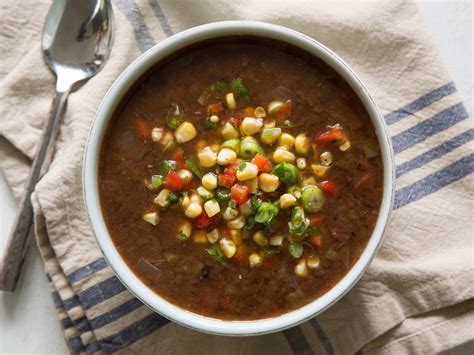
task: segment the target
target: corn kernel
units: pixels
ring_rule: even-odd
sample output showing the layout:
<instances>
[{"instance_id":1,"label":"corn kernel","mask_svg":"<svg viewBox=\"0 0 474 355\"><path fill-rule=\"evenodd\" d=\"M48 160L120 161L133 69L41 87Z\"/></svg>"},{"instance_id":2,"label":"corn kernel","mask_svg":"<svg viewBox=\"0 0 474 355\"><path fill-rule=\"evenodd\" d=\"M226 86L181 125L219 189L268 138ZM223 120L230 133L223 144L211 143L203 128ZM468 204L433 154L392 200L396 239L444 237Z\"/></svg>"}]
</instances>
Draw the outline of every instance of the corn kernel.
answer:
<instances>
[{"instance_id":1,"label":"corn kernel","mask_svg":"<svg viewBox=\"0 0 474 355\"><path fill-rule=\"evenodd\" d=\"M188 196L184 196L181 200L180 202L180 206L184 211L188 207L191 202L190 198Z\"/></svg>"},{"instance_id":2,"label":"corn kernel","mask_svg":"<svg viewBox=\"0 0 474 355\"><path fill-rule=\"evenodd\" d=\"M228 108L233 110L234 109L236 108L236 103L235 98L233 93L230 93L226 94L226 101Z\"/></svg>"},{"instance_id":3,"label":"corn kernel","mask_svg":"<svg viewBox=\"0 0 474 355\"><path fill-rule=\"evenodd\" d=\"M245 186L248 187L250 195L251 194L256 194L258 190L258 177L254 177L254 178L244 181L241 183Z\"/></svg>"},{"instance_id":4,"label":"corn kernel","mask_svg":"<svg viewBox=\"0 0 474 355\"><path fill-rule=\"evenodd\" d=\"M329 166L332 164L333 158L332 153L328 151L327 151L320 154L320 159L321 165L325 166Z\"/></svg>"},{"instance_id":5,"label":"corn kernel","mask_svg":"<svg viewBox=\"0 0 474 355\"><path fill-rule=\"evenodd\" d=\"M243 162L239 167L236 172L236 176L239 181L249 180L256 177L257 176L259 171L258 167L254 164L246 162Z\"/></svg>"},{"instance_id":6,"label":"corn kernel","mask_svg":"<svg viewBox=\"0 0 474 355\"><path fill-rule=\"evenodd\" d=\"M274 100L276 101L272 101L268 106L268 107L267 111L269 115L273 115L274 114L282 107L284 103L283 102L279 100Z\"/></svg>"},{"instance_id":7,"label":"corn kernel","mask_svg":"<svg viewBox=\"0 0 474 355\"><path fill-rule=\"evenodd\" d=\"M295 142L295 138L291 135L287 133L283 133L279 138L278 145L285 148L289 150L294 146Z\"/></svg>"},{"instance_id":8,"label":"corn kernel","mask_svg":"<svg viewBox=\"0 0 474 355\"><path fill-rule=\"evenodd\" d=\"M219 203L215 200L210 200L204 203L204 208L206 212L206 213L209 217L213 217L214 216L220 212L220 207Z\"/></svg>"},{"instance_id":9,"label":"corn kernel","mask_svg":"<svg viewBox=\"0 0 474 355\"><path fill-rule=\"evenodd\" d=\"M264 123L264 128L275 128L276 124L276 121L274 120L270 120Z\"/></svg>"},{"instance_id":10,"label":"corn kernel","mask_svg":"<svg viewBox=\"0 0 474 355\"><path fill-rule=\"evenodd\" d=\"M211 232L207 233L207 239L209 242L209 243L213 244L217 242L219 238L219 232L217 228L215 230L214 228Z\"/></svg>"},{"instance_id":11,"label":"corn kernel","mask_svg":"<svg viewBox=\"0 0 474 355\"><path fill-rule=\"evenodd\" d=\"M221 239L219 242L220 247L223 252L227 258L231 258L235 255L237 248L234 242L230 240L226 239Z\"/></svg>"},{"instance_id":12,"label":"corn kernel","mask_svg":"<svg viewBox=\"0 0 474 355\"><path fill-rule=\"evenodd\" d=\"M192 226L190 222L188 221L183 221L179 228L178 229L177 238L181 240L186 240L191 236L192 230Z\"/></svg>"},{"instance_id":13,"label":"corn kernel","mask_svg":"<svg viewBox=\"0 0 474 355\"><path fill-rule=\"evenodd\" d=\"M200 198L204 201L206 201L210 199L214 196L214 193L203 186L199 186L196 190L196 191Z\"/></svg>"},{"instance_id":14,"label":"corn kernel","mask_svg":"<svg viewBox=\"0 0 474 355\"><path fill-rule=\"evenodd\" d=\"M219 121L219 117L215 115L213 115L209 118L210 122L214 123L218 123Z\"/></svg>"},{"instance_id":15,"label":"corn kernel","mask_svg":"<svg viewBox=\"0 0 474 355\"><path fill-rule=\"evenodd\" d=\"M192 175L191 171L190 171L186 169L182 169L178 171L178 176L182 179L184 184L186 184L190 183L192 179Z\"/></svg>"},{"instance_id":16,"label":"corn kernel","mask_svg":"<svg viewBox=\"0 0 474 355\"><path fill-rule=\"evenodd\" d=\"M240 215L241 214L244 216L248 216L252 214L253 213L251 199L249 199L244 203L239 206Z\"/></svg>"},{"instance_id":17,"label":"corn kernel","mask_svg":"<svg viewBox=\"0 0 474 355\"><path fill-rule=\"evenodd\" d=\"M269 238L269 245L274 246L278 246L282 245L283 241L283 236L281 235L276 235Z\"/></svg>"},{"instance_id":18,"label":"corn kernel","mask_svg":"<svg viewBox=\"0 0 474 355\"><path fill-rule=\"evenodd\" d=\"M277 163L285 162L292 163L295 161L295 156L294 154L283 147L278 147L273 154L273 160Z\"/></svg>"},{"instance_id":19,"label":"corn kernel","mask_svg":"<svg viewBox=\"0 0 474 355\"><path fill-rule=\"evenodd\" d=\"M315 178L311 176L311 177L306 178L301 182L301 186L303 187L308 186L315 186L317 184Z\"/></svg>"},{"instance_id":20,"label":"corn kernel","mask_svg":"<svg viewBox=\"0 0 474 355\"><path fill-rule=\"evenodd\" d=\"M233 163L237 160L237 155L235 151L228 148L222 148L218 154L217 157L217 164L222 165L227 165Z\"/></svg>"},{"instance_id":21,"label":"corn kernel","mask_svg":"<svg viewBox=\"0 0 474 355\"><path fill-rule=\"evenodd\" d=\"M211 172L210 172L208 173L207 173L203 176L201 181L203 186L207 189L209 190L213 190L217 187L218 183L218 180L217 175Z\"/></svg>"},{"instance_id":22,"label":"corn kernel","mask_svg":"<svg viewBox=\"0 0 474 355\"><path fill-rule=\"evenodd\" d=\"M298 135L297 136L295 140L295 149L298 154L305 155L308 153L310 146L311 143L309 137L306 136L306 134L302 133Z\"/></svg>"},{"instance_id":23,"label":"corn kernel","mask_svg":"<svg viewBox=\"0 0 474 355\"><path fill-rule=\"evenodd\" d=\"M308 267L311 269L315 269L319 267L320 263L320 258L317 256L311 256L313 257L309 257L306 262Z\"/></svg>"},{"instance_id":24,"label":"corn kernel","mask_svg":"<svg viewBox=\"0 0 474 355\"><path fill-rule=\"evenodd\" d=\"M230 231L230 235L233 242L238 246L238 245L242 244L242 234L240 230L232 229Z\"/></svg>"},{"instance_id":25,"label":"corn kernel","mask_svg":"<svg viewBox=\"0 0 474 355\"><path fill-rule=\"evenodd\" d=\"M313 164L312 163L311 168L315 176L316 175L318 177L324 177L327 172L330 168L329 166L325 166L318 164Z\"/></svg>"},{"instance_id":26,"label":"corn kernel","mask_svg":"<svg viewBox=\"0 0 474 355\"><path fill-rule=\"evenodd\" d=\"M258 254L256 253L254 253L249 256L249 264L250 268L254 268L260 266L263 260L262 257Z\"/></svg>"},{"instance_id":27,"label":"corn kernel","mask_svg":"<svg viewBox=\"0 0 474 355\"><path fill-rule=\"evenodd\" d=\"M167 189L162 189L159 194L155 197L154 202L156 204L163 208L167 207L169 205L168 196L170 195L171 191Z\"/></svg>"},{"instance_id":28,"label":"corn kernel","mask_svg":"<svg viewBox=\"0 0 474 355\"><path fill-rule=\"evenodd\" d=\"M208 242L207 235L205 231L206 230L201 229L196 231L193 234L193 241L196 243L203 244L207 244Z\"/></svg>"},{"instance_id":29,"label":"corn kernel","mask_svg":"<svg viewBox=\"0 0 474 355\"><path fill-rule=\"evenodd\" d=\"M223 214L224 219L227 221L229 221L235 218L239 215L239 210L235 208L228 206L225 210Z\"/></svg>"},{"instance_id":30,"label":"corn kernel","mask_svg":"<svg viewBox=\"0 0 474 355\"><path fill-rule=\"evenodd\" d=\"M350 149L351 148L351 144L349 140L348 140L342 144L339 148L341 151L346 151Z\"/></svg>"},{"instance_id":31,"label":"corn kernel","mask_svg":"<svg viewBox=\"0 0 474 355\"><path fill-rule=\"evenodd\" d=\"M308 274L308 269L305 258L301 258L296 265L294 270L296 275L302 277L306 277Z\"/></svg>"},{"instance_id":32,"label":"corn kernel","mask_svg":"<svg viewBox=\"0 0 474 355\"><path fill-rule=\"evenodd\" d=\"M281 128L273 127L274 128L267 127L263 129L263 130L260 138L263 143L269 145L273 144L280 137L281 133Z\"/></svg>"},{"instance_id":33,"label":"corn kernel","mask_svg":"<svg viewBox=\"0 0 474 355\"><path fill-rule=\"evenodd\" d=\"M261 129L263 125L263 120L261 119L249 117L245 117L240 126L240 130L243 135L247 135L249 136L259 132Z\"/></svg>"},{"instance_id":34,"label":"corn kernel","mask_svg":"<svg viewBox=\"0 0 474 355\"><path fill-rule=\"evenodd\" d=\"M202 212L202 208L201 205L195 202L191 202L185 211L185 215L190 218L195 218L199 216Z\"/></svg>"},{"instance_id":35,"label":"corn kernel","mask_svg":"<svg viewBox=\"0 0 474 355\"><path fill-rule=\"evenodd\" d=\"M211 167L215 165L217 160L217 154L208 146L199 151L197 154L200 164L204 167Z\"/></svg>"},{"instance_id":36,"label":"corn kernel","mask_svg":"<svg viewBox=\"0 0 474 355\"><path fill-rule=\"evenodd\" d=\"M262 191L267 192L273 192L277 190L279 186L279 178L275 175L266 173L262 173L259 177L259 187Z\"/></svg>"},{"instance_id":37,"label":"corn kernel","mask_svg":"<svg viewBox=\"0 0 474 355\"><path fill-rule=\"evenodd\" d=\"M242 229L245 225L245 217L241 215L227 222L227 226L231 229Z\"/></svg>"},{"instance_id":38,"label":"corn kernel","mask_svg":"<svg viewBox=\"0 0 474 355\"><path fill-rule=\"evenodd\" d=\"M159 143L162 138L164 133L164 130L165 129L156 127L152 129L151 134L152 141L157 143L158 141Z\"/></svg>"},{"instance_id":39,"label":"corn kernel","mask_svg":"<svg viewBox=\"0 0 474 355\"><path fill-rule=\"evenodd\" d=\"M197 133L197 132L193 124L189 122L184 122L176 129L175 134L176 141L179 143L184 143L190 141L196 137Z\"/></svg>"},{"instance_id":40,"label":"corn kernel","mask_svg":"<svg viewBox=\"0 0 474 355\"><path fill-rule=\"evenodd\" d=\"M282 195L281 195L279 200L280 202L280 208L285 209L290 207L296 204L297 199L296 198L294 195L287 193Z\"/></svg>"},{"instance_id":41,"label":"corn kernel","mask_svg":"<svg viewBox=\"0 0 474 355\"><path fill-rule=\"evenodd\" d=\"M238 131L230 122L226 122L224 126L221 131L221 136L222 134L223 138L227 140L232 139L239 138L240 135Z\"/></svg>"},{"instance_id":42,"label":"corn kernel","mask_svg":"<svg viewBox=\"0 0 474 355\"><path fill-rule=\"evenodd\" d=\"M298 168L298 169L303 170L307 167L306 159L301 157L300 157L296 159L296 164Z\"/></svg>"},{"instance_id":43,"label":"corn kernel","mask_svg":"<svg viewBox=\"0 0 474 355\"><path fill-rule=\"evenodd\" d=\"M260 118L264 118L266 116L266 112L264 108L260 106L256 108L254 112L255 117Z\"/></svg>"},{"instance_id":44,"label":"corn kernel","mask_svg":"<svg viewBox=\"0 0 474 355\"><path fill-rule=\"evenodd\" d=\"M263 232L261 231L257 231L259 232L254 233L253 238L254 242L258 245L262 247L267 245L268 243L268 239L265 237Z\"/></svg>"},{"instance_id":45,"label":"corn kernel","mask_svg":"<svg viewBox=\"0 0 474 355\"><path fill-rule=\"evenodd\" d=\"M143 220L155 226L155 225L159 223L159 216L157 212L150 212L152 213L147 213L142 216Z\"/></svg>"},{"instance_id":46,"label":"corn kernel","mask_svg":"<svg viewBox=\"0 0 474 355\"><path fill-rule=\"evenodd\" d=\"M194 203L193 202L198 204L201 205L203 204L203 202L201 198L197 193L193 193L190 198L190 203Z\"/></svg>"}]
</instances>

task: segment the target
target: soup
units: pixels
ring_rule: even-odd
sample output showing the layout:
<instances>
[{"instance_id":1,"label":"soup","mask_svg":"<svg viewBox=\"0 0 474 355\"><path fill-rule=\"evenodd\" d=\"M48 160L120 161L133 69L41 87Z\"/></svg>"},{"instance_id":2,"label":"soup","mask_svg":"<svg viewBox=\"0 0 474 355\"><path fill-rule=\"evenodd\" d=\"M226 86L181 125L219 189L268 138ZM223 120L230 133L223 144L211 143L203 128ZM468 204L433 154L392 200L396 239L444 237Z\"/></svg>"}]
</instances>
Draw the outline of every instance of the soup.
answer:
<instances>
[{"instance_id":1,"label":"soup","mask_svg":"<svg viewBox=\"0 0 474 355\"><path fill-rule=\"evenodd\" d=\"M316 299L332 288L351 268L361 255L374 229L382 197L383 168L377 138L370 118L356 95L338 74L320 60L300 50L278 42L251 37L237 37L210 41L189 47L157 64L131 89L114 114L101 147L98 179L102 211L108 230L117 249L132 271L152 290L173 304L195 313L226 320L250 320L271 317L296 309Z\"/></svg>"}]
</instances>

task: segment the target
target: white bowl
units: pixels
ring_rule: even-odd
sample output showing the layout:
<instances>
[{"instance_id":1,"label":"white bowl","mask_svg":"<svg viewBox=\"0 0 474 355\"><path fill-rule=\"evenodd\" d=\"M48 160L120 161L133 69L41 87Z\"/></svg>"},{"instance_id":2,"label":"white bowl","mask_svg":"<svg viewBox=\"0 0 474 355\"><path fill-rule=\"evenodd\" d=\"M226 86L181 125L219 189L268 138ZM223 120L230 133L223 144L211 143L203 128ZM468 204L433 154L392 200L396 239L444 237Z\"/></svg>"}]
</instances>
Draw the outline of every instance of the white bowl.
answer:
<instances>
[{"instance_id":1,"label":"white bowl","mask_svg":"<svg viewBox=\"0 0 474 355\"><path fill-rule=\"evenodd\" d=\"M222 335L243 336L258 335L278 331L294 326L315 316L333 305L353 287L363 274L373 259L380 245L389 217L392 206L394 193L394 170L393 153L389 136L383 118L370 94L351 68L332 51L313 39L296 31L283 27L266 23L246 21L228 21L208 24L192 28L177 34L159 43L136 59L116 80L103 99L91 128L86 147L83 170L83 184L85 204L96 239L105 257L117 276L132 293L152 309L173 321L187 327L204 332ZM148 288L133 272L126 264L113 243L105 224L100 205L97 179L99 152L106 128L115 109L134 82L138 80L145 72L163 58L186 46L204 40L231 35L253 35L287 42L312 54L321 59L342 76L357 94L364 105L375 127L381 148L384 170L383 195L380 211L373 233L364 251L354 266L331 290L312 302L298 309L275 317L249 321L225 321L196 314L181 308L167 301Z\"/></svg>"}]
</instances>

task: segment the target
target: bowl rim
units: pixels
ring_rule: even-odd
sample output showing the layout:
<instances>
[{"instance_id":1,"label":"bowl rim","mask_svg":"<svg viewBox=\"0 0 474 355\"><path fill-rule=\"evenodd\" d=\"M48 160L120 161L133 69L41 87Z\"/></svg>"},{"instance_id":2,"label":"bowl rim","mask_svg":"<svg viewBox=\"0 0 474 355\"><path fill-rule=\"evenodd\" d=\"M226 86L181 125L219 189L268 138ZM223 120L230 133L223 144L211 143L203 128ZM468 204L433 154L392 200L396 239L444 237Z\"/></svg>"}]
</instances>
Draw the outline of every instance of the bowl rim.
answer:
<instances>
[{"instance_id":1,"label":"bowl rim","mask_svg":"<svg viewBox=\"0 0 474 355\"><path fill-rule=\"evenodd\" d=\"M262 22L238 20L209 23L194 27L174 35L160 42L139 56L122 72L109 89L102 100L91 126L85 147L82 176L85 208L96 240L105 258L117 277L133 294L154 311L179 324L195 330L211 334L237 336L252 336L280 331L297 325L325 311L345 295L360 279L372 261L381 244L389 220L393 205L395 185L394 156L390 138L385 122L374 100L362 82L352 69L337 55L327 47L310 37L287 27ZM375 128L380 146L384 168L383 195L378 218L373 232L360 258L343 278L332 288L320 297L297 309L274 317L248 321L224 320L203 316L174 305L151 290L135 275L122 258L113 243L104 221L99 198L97 176L100 147L110 119L115 109L129 89L146 71L160 60L182 48L205 40L236 35L246 35L263 37L291 44L318 57L340 74L358 96L364 105Z\"/></svg>"}]
</instances>

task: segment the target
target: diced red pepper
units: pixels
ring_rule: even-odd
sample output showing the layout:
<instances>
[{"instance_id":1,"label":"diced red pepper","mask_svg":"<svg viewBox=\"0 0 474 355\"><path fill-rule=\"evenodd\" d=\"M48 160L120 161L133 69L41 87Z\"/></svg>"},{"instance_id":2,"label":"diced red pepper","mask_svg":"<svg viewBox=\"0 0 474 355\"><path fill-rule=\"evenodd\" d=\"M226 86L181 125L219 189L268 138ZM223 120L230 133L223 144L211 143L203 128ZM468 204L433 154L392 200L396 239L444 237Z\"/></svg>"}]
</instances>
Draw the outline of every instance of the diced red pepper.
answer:
<instances>
[{"instance_id":1,"label":"diced red pepper","mask_svg":"<svg viewBox=\"0 0 474 355\"><path fill-rule=\"evenodd\" d=\"M219 217L219 215L216 215L210 218L204 210L199 216L194 219L194 223L197 229L198 228L199 229L204 228L218 221Z\"/></svg>"},{"instance_id":2,"label":"diced red pepper","mask_svg":"<svg viewBox=\"0 0 474 355\"><path fill-rule=\"evenodd\" d=\"M336 184L331 180L326 180L319 183L319 186L323 192L330 195L334 195L336 194L338 189L337 188Z\"/></svg>"},{"instance_id":3,"label":"diced red pepper","mask_svg":"<svg viewBox=\"0 0 474 355\"><path fill-rule=\"evenodd\" d=\"M176 152L173 157L173 158L176 162L176 165L177 169L184 169L185 167L185 160L182 152Z\"/></svg>"},{"instance_id":4,"label":"diced red pepper","mask_svg":"<svg viewBox=\"0 0 474 355\"><path fill-rule=\"evenodd\" d=\"M230 123L235 127L241 126L240 125L244 117L241 115L235 115L235 116L230 118Z\"/></svg>"},{"instance_id":5,"label":"diced red pepper","mask_svg":"<svg viewBox=\"0 0 474 355\"><path fill-rule=\"evenodd\" d=\"M224 173L218 175L219 186L222 186L230 189L234 184L236 179L236 177L235 175L231 175Z\"/></svg>"},{"instance_id":6,"label":"diced red pepper","mask_svg":"<svg viewBox=\"0 0 474 355\"><path fill-rule=\"evenodd\" d=\"M346 141L347 137L345 133L342 128L334 128L330 130L319 135L316 139L316 143L320 145L324 145L328 143L341 143Z\"/></svg>"},{"instance_id":7,"label":"diced red pepper","mask_svg":"<svg viewBox=\"0 0 474 355\"><path fill-rule=\"evenodd\" d=\"M182 189L184 184L183 180L175 171L171 170L167 173L166 180L167 185L170 189L174 191L178 191Z\"/></svg>"},{"instance_id":8,"label":"diced red pepper","mask_svg":"<svg viewBox=\"0 0 474 355\"><path fill-rule=\"evenodd\" d=\"M208 106L208 114L209 116L214 115L220 116L224 111L225 109L222 103L215 103Z\"/></svg>"},{"instance_id":9,"label":"diced red pepper","mask_svg":"<svg viewBox=\"0 0 474 355\"><path fill-rule=\"evenodd\" d=\"M272 165L268 158L262 155L257 153L254 157L251 162L257 166L259 170L259 172L270 173L272 170Z\"/></svg>"},{"instance_id":10,"label":"diced red pepper","mask_svg":"<svg viewBox=\"0 0 474 355\"><path fill-rule=\"evenodd\" d=\"M309 242L313 247L317 249L321 248L322 242L322 238L321 234L317 233L319 234L315 234L309 237Z\"/></svg>"},{"instance_id":11,"label":"diced red pepper","mask_svg":"<svg viewBox=\"0 0 474 355\"><path fill-rule=\"evenodd\" d=\"M151 138L151 127L149 123L142 119L137 119L137 130L140 137L144 139L148 139Z\"/></svg>"},{"instance_id":12,"label":"diced red pepper","mask_svg":"<svg viewBox=\"0 0 474 355\"><path fill-rule=\"evenodd\" d=\"M239 166L239 164L230 164L226 166L224 170L224 173L228 175L236 176L236 172Z\"/></svg>"},{"instance_id":13,"label":"diced red pepper","mask_svg":"<svg viewBox=\"0 0 474 355\"><path fill-rule=\"evenodd\" d=\"M231 191L231 199L235 201L238 205L241 205L245 203L249 198L249 190L247 186L245 186L236 184L232 186Z\"/></svg>"},{"instance_id":14,"label":"diced red pepper","mask_svg":"<svg viewBox=\"0 0 474 355\"><path fill-rule=\"evenodd\" d=\"M324 215L322 212L318 212L310 215L310 226L314 226L321 225L324 221Z\"/></svg>"}]
</instances>

